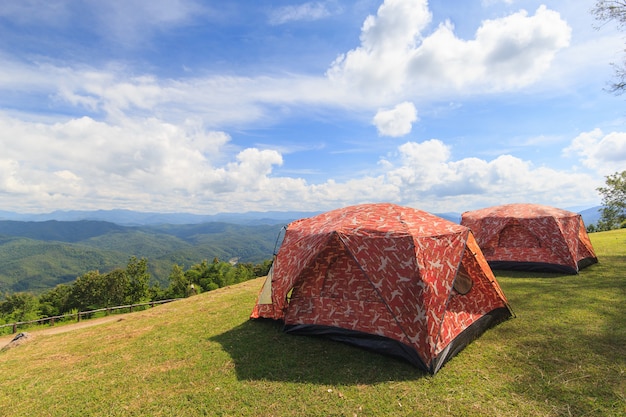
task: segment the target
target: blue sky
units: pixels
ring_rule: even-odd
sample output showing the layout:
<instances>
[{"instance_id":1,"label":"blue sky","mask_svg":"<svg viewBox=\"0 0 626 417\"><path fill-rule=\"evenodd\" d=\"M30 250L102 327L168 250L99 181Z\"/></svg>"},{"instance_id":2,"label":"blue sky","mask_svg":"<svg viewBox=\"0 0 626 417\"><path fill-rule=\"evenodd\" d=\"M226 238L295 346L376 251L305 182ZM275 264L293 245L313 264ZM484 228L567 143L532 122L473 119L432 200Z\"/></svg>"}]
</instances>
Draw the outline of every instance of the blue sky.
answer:
<instances>
[{"instance_id":1,"label":"blue sky","mask_svg":"<svg viewBox=\"0 0 626 417\"><path fill-rule=\"evenodd\" d=\"M597 187L603 185L605 176L626 169L626 136L624 98L605 91L614 74L610 63L623 61L624 37L611 23L598 28L591 14L592 0L526 1L522 0L254 1L158 0L27 0L2 3L0 14L0 210L34 213L61 210L129 209L143 211L206 213L287 210L321 211L365 202L391 202L434 212L457 212L513 202L528 202L575 209L599 205Z\"/></svg>"}]
</instances>

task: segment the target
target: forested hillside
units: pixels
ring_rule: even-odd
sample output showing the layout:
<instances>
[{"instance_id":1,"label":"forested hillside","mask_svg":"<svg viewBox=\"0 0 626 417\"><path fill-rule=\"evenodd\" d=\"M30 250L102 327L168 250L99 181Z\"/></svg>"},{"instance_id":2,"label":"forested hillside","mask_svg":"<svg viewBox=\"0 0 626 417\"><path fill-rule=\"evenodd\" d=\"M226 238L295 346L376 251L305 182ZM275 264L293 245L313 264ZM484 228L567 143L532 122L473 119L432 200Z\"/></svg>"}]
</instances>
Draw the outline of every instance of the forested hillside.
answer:
<instances>
[{"instance_id":1,"label":"forested hillside","mask_svg":"<svg viewBox=\"0 0 626 417\"><path fill-rule=\"evenodd\" d=\"M102 210L93 212L58 212L36 215L26 215L0 211L0 223L0 295L7 292L30 291L38 292L73 280L88 271L95 270L105 273L125 265L131 256L147 259L153 281L166 285L173 264L188 267L203 261L217 259L226 261L237 258L239 262L258 263L271 258L282 226L293 220L315 214L302 212L282 212L227 214L204 216L181 214L141 213L123 210ZM598 221L600 206L581 211L587 226ZM458 223L460 213L438 213L439 216Z\"/></svg>"},{"instance_id":2,"label":"forested hillside","mask_svg":"<svg viewBox=\"0 0 626 417\"><path fill-rule=\"evenodd\" d=\"M186 267L208 260L217 259L227 261L233 259L243 262L258 263L271 258L282 225L263 225L253 226L222 223L207 223L188 225L170 225L129 227L101 221L50 221L38 222L0 221L0 293L24 291L38 292L75 279L86 272L96 270L104 273L125 266L131 256L147 259L150 273L154 281L165 284L174 264Z\"/></svg>"}]
</instances>

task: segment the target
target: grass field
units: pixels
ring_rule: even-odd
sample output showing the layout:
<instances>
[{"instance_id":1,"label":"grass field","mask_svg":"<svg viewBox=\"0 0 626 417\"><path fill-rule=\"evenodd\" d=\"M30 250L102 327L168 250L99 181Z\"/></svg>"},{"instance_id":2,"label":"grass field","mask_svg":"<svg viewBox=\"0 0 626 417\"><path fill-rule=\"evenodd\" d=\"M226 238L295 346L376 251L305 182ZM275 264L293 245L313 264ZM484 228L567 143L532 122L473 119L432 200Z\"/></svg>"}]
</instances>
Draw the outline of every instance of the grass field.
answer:
<instances>
[{"instance_id":1,"label":"grass field","mask_svg":"<svg viewBox=\"0 0 626 417\"><path fill-rule=\"evenodd\" d=\"M122 315L118 321L55 335L34 334L29 342L0 352L0 416L418 416L626 416L626 230L590 234L600 262L573 276L495 271L499 281L517 316L486 332L444 366L436 376L430 376L400 361L323 339L282 334L278 323L247 320L263 279L251 281L132 314Z\"/></svg>"}]
</instances>

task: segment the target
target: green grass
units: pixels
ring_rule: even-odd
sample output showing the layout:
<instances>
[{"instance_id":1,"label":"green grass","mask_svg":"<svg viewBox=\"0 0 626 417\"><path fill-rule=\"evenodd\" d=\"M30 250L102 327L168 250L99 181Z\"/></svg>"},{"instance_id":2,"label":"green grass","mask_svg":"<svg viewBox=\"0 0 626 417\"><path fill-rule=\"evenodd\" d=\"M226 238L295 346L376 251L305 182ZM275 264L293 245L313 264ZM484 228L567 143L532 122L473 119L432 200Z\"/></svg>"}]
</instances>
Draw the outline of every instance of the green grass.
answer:
<instances>
[{"instance_id":1,"label":"green grass","mask_svg":"<svg viewBox=\"0 0 626 417\"><path fill-rule=\"evenodd\" d=\"M618 416L626 414L626 229L590 235L601 263L589 267L576 276L495 272L517 316L488 331L445 365L435 377L429 376L403 362L323 339L283 334L278 323L247 320L262 281L262 278L135 313L120 316L120 321L57 335L35 335L31 341L0 353L0 416L410 416Z\"/></svg>"}]
</instances>

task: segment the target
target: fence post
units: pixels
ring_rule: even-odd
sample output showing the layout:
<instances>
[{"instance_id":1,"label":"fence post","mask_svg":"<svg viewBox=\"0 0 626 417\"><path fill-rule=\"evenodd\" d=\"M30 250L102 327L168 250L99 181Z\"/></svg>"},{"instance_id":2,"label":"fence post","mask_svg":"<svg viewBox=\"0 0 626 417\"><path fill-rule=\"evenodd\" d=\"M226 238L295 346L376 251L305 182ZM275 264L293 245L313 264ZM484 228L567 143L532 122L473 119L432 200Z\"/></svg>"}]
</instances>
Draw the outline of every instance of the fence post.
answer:
<instances>
[{"instance_id":1,"label":"fence post","mask_svg":"<svg viewBox=\"0 0 626 417\"><path fill-rule=\"evenodd\" d=\"M79 311L77 314L77 321L80 322L81 320L81 314Z\"/></svg>"},{"instance_id":2,"label":"fence post","mask_svg":"<svg viewBox=\"0 0 626 417\"><path fill-rule=\"evenodd\" d=\"M53 318L51 318L50 322L50 326L54 326L55 322L55 319Z\"/></svg>"},{"instance_id":3,"label":"fence post","mask_svg":"<svg viewBox=\"0 0 626 417\"><path fill-rule=\"evenodd\" d=\"M17 323L13 323L13 333L15 334L17 331Z\"/></svg>"}]
</instances>

